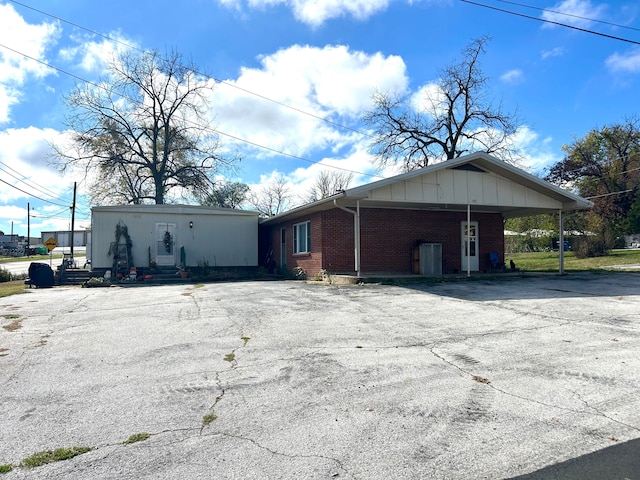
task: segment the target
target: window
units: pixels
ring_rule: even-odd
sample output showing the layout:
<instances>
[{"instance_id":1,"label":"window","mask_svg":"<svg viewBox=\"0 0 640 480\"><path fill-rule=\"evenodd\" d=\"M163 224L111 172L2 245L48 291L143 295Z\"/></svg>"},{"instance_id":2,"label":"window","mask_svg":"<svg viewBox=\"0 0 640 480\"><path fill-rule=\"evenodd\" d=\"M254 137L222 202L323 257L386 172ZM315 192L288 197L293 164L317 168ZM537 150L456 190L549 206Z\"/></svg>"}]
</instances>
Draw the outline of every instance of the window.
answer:
<instances>
[{"instance_id":1,"label":"window","mask_svg":"<svg viewBox=\"0 0 640 480\"><path fill-rule=\"evenodd\" d=\"M305 253L309 253L311 248L310 227L310 221L309 221L293 225L293 254Z\"/></svg>"}]
</instances>

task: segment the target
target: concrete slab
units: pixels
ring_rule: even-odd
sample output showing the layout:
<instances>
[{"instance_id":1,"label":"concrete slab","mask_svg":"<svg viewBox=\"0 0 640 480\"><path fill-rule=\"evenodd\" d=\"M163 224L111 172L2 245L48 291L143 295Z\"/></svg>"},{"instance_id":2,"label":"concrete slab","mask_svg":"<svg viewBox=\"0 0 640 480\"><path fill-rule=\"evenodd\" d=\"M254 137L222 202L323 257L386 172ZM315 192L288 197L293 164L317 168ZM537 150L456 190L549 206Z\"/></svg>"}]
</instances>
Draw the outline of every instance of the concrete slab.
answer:
<instances>
[{"instance_id":1,"label":"concrete slab","mask_svg":"<svg viewBox=\"0 0 640 480\"><path fill-rule=\"evenodd\" d=\"M482 279L434 285L366 285L339 287L292 281L89 289L66 287L37 290L0 300L0 326L0 345L0 464L17 465L31 453L63 447L90 446L94 450L69 460L30 469L15 467L4 479L155 479L159 478L282 479L437 479L566 478L557 475L593 461L614 475L630 456L637 458L640 418L637 406L640 376L640 275L624 272L524 278ZM143 431L152 434L148 440L125 445L126 438Z\"/></svg>"}]
</instances>

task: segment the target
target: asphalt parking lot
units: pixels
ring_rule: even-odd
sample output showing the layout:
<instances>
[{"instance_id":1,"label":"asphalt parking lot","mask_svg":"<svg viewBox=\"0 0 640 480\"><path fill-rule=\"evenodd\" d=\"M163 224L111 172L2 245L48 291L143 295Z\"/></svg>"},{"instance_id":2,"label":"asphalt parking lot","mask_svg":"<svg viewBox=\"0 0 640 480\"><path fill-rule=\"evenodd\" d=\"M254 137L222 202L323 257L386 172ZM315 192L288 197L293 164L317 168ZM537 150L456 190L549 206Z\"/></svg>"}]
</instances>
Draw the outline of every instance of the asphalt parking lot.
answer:
<instances>
[{"instance_id":1,"label":"asphalt parking lot","mask_svg":"<svg viewBox=\"0 0 640 480\"><path fill-rule=\"evenodd\" d=\"M410 479L640 479L640 274L625 272L486 279L429 285L390 286L376 285L337 287L299 282L255 282L170 286L35 289L0 301L0 465L14 465L2 479ZM33 468L19 467L25 457L40 451L85 446L93 450L73 458ZM130 435L148 433L146 440L125 444Z\"/></svg>"}]
</instances>

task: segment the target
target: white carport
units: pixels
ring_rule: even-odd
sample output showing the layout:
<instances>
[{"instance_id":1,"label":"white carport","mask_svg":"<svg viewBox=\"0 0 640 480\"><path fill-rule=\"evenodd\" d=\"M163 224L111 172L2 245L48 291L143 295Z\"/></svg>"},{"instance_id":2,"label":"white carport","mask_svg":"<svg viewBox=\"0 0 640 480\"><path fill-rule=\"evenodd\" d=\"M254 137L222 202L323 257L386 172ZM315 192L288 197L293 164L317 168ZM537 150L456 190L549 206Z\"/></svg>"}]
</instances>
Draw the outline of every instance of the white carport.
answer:
<instances>
[{"instance_id":1,"label":"white carport","mask_svg":"<svg viewBox=\"0 0 640 480\"><path fill-rule=\"evenodd\" d=\"M354 217L355 244L354 249L355 270L360 276L360 207L409 209L466 212L468 226L472 212L500 213L504 219L548 213L559 213L560 246L564 243L563 217L569 213L593 208L592 202L554 185L485 153L478 152L368 184L346 190L317 204L332 202L334 206L349 211ZM559 260L559 272L564 274L564 253L560 247ZM466 267L467 275L471 272L471 262L467 261ZM466 242L468 258L470 242ZM313 205L301 208L313 209Z\"/></svg>"}]
</instances>

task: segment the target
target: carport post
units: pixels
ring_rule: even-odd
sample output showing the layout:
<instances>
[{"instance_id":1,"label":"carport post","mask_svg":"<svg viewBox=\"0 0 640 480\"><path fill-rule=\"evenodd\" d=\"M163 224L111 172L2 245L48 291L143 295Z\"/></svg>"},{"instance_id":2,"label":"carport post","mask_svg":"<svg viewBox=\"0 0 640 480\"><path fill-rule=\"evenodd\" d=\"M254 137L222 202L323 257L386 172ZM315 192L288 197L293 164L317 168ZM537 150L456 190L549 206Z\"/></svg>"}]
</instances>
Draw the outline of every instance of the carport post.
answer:
<instances>
[{"instance_id":1,"label":"carport post","mask_svg":"<svg viewBox=\"0 0 640 480\"><path fill-rule=\"evenodd\" d=\"M559 243L558 248L559 246L559 272L562 276L564 273L564 232L563 221L562 210L559 210Z\"/></svg>"},{"instance_id":2,"label":"carport post","mask_svg":"<svg viewBox=\"0 0 640 480\"><path fill-rule=\"evenodd\" d=\"M471 214L470 216L471 208L469 203L467 206L467 222L465 234L466 245L465 246L465 250L467 266L467 277L470 277L471 273L470 266L470 243L469 238L470 230Z\"/></svg>"},{"instance_id":3,"label":"carport post","mask_svg":"<svg viewBox=\"0 0 640 480\"><path fill-rule=\"evenodd\" d=\"M357 200L356 214L354 219L355 249L355 264L356 274L359 279L361 272L361 266L360 235L360 202L361 201Z\"/></svg>"}]
</instances>

